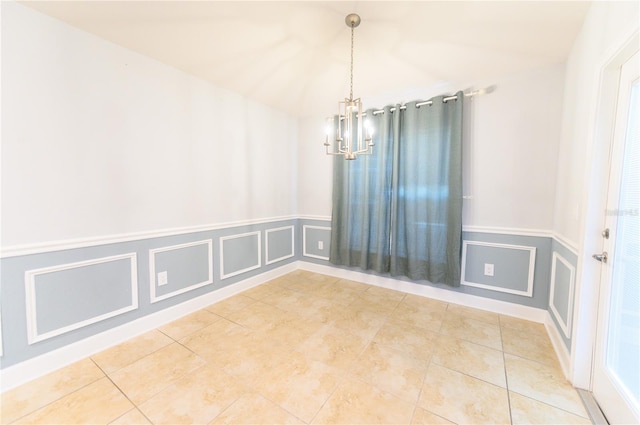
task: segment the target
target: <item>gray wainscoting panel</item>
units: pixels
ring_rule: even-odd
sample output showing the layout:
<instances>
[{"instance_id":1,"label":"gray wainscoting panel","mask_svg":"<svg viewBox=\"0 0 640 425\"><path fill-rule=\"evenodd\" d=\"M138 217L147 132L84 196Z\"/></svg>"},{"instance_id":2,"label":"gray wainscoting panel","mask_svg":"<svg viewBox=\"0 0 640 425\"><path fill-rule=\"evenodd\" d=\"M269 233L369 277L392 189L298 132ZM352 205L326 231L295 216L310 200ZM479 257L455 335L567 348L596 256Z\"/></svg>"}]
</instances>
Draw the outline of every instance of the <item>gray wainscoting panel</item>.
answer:
<instances>
[{"instance_id":1,"label":"gray wainscoting panel","mask_svg":"<svg viewBox=\"0 0 640 425\"><path fill-rule=\"evenodd\" d=\"M275 263L295 256L295 235L294 226L288 226L279 228L269 229L265 231L266 263L267 265Z\"/></svg>"},{"instance_id":2,"label":"gray wainscoting panel","mask_svg":"<svg viewBox=\"0 0 640 425\"><path fill-rule=\"evenodd\" d=\"M534 272L536 248L525 246L474 241L463 241L462 268L462 285L472 286L507 293L531 297L533 292ZM484 272L485 264L494 265L494 276L487 276Z\"/></svg>"},{"instance_id":3,"label":"gray wainscoting panel","mask_svg":"<svg viewBox=\"0 0 640 425\"><path fill-rule=\"evenodd\" d=\"M221 279L225 279L234 276L256 269L260 268L262 263L261 252L261 231L256 231L230 236L220 237L220 247Z\"/></svg>"},{"instance_id":4,"label":"gray wainscoting panel","mask_svg":"<svg viewBox=\"0 0 640 425\"><path fill-rule=\"evenodd\" d=\"M189 300L279 267L300 258L301 249L292 257L267 265L262 257L260 235L268 230L299 225L296 219L283 219L179 234L142 239L0 258L0 310L2 314L2 354L0 368L5 368ZM83 262L87 265L93 261L118 256L128 259L106 263L104 268L98 264L69 273L58 271L54 273L34 274L34 286L37 297L27 296L26 274L30 271L51 270ZM37 330L36 340L44 333L47 338L30 344L27 316ZM222 280L217 270L221 270L224 263L228 271L240 271L243 273ZM127 301L129 306L135 289L137 296L137 308L130 311L118 310ZM27 298L45 302L33 308L37 313L35 317L27 311ZM168 285L157 286L157 273L161 271L168 271ZM215 241L224 238L225 258L217 252L221 246L215 242L210 249L208 240ZM152 286L156 291L155 298L170 295L161 301L152 303ZM276 241L275 255L286 250ZM70 323L75 327L78 321L84 326L72 329L65 326ZM130 256L136 257L136 264L128 266ZM155 263L154 270L150 270L152 255ZM79 289L87 289L88 293L80 295ZM75 282L88 282L86 288ZM300 232L296 231L294 238L299 239ZM210 280L212 274L213 282L198 286ZM90 316L106 312L106 316ZM54 336L51 332L66 331ZM301 246L298 239L294 247ZM97 317L101 320L91 323Z\"/></svg>"},{"instance_id":5,"label":"gray wainscoting panel","mask_svg":"<svg viewBox=\"0 0 640 425\"><path fill-rule=\"evenodd\" d=\"M549 309L556 325L561 331L565 344L570 350L570 343L572 327L573 306L574 298L575 276L575 267L570 262L554 250L552 258L552 264L549 303Z\"/></svg>"},{"instance_id":6,"label":"gray wainscoting panel","mask_svg":"<svg viewBox=\"0 0 640 425\"><path fill-rule=\"evenodd\" d=\"M551 242L552 256L550 267L550 288L547 308L554 324L570 353L572 343L571 335L572 329L573 311L575 299L575 279L578 257L574 250L566 246L554 237Z\"/></svg>"},{"instance_id":7,"label":"gray wainscoting panel","mask_svg":"<svg viewBox=\"0 0 640 425\"><path fill-rule=\"evenodd\" d=\"M209 284L213 284L213 259L212 238L207 240L153 249L149 251L150 283L150 297L152 303L166 299ZM161 286L158 277L159 273L166 273L167 283Z\"/></svg>"},{"instance_id":8,"label":"gray wainscoting panel","mask_svg":"<svg viewBox=\"0 0 640 425\"><path fill-rule=\"evenodd\" d=\"M496 244L513 245L527 247L535 247L535 263L533 269L533 291L531 297L481 288L462 285L455 289L461 292L529 306L539 308L546 309L548 304L549 288L549 281L551 262L551 238L538 236L529 236L495 233L473 232L463 232L463 241L485 242Z\"/></svg>"},{"instance_id":9,"label":"gray wainscoting panel","mask_svg":"<svg viewBox=\"0 0 640 425\"><path fill-rule=\"evenodd\" d=\"M29 345L138 308L136 253L123 255L26 271L25 277L27 312L27 322Z\"/></svg>"},{"instance_id":10,"label":"gray wainscoting panel","mask_svg":"<svg viewBox=\"0 0 640 425\"><path fill-rule=\"evenodd\" d=\"M330 226L303 225L303 256L328 261L329 259L331 230Z\"/></svg>"}]
</instances>

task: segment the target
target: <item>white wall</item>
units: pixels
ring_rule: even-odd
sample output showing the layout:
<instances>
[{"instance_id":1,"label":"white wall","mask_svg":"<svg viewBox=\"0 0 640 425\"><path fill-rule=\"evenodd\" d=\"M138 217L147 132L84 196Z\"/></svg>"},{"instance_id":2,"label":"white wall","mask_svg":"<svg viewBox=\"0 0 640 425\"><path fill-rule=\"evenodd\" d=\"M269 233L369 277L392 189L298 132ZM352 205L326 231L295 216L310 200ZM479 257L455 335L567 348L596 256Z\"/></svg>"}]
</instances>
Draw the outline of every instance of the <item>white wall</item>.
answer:
<instances>
[{"instance_id":1,"label":"white wall","mask_svg":"<svg viewBox=\"0 0 640 425\"><path fill-rule=\"evenodd\" d=\"M464 169L465 194L474 197L464 203L464 225L549 231L552 227L558 149L562 110L564 66L558 65L481 81L476 81L454 87L438 86L438 92L416 91L411 95L405 92L398 93L398 101L405 100L426 99L434 95L453 92L468 87L482 87L497 85L493 93L477 97L467 103L466 113L470 129L466 131ZM298 212L303 215L331 216L331 160L323 154L324 123L322 117L301 120L299 127L298 170L299 177L298 196ZM374 99L364 107L385 106Z\"/></svg>"},{"instance_id":2,"label":"white wall","mask_svg":"<svg viewBox=\"0 0 640 425\"><path fill-rule=\"evenodd\" d=\"M594 135L599 104L598 99L601 81L601 71L606 62L629 37L633 29L638 28L640 12L638 2L594 2L586 18L582 29L573 47L567 62L562 123L562 132L558 160L559 165L553 226L554 231L576 246L580 243L587 198L599 189L587 187L589 177Z\"/></svg>"},{"instance_id":3,"label":"white wall","mask_svg":"<svg viewBox=\"0 0 640 425\"><path fill-rule=\"evenodd\" d=\"M195 226L232 221L290 215L295 212L295 173L297 121L291 117L76 29L18 4L2 1L2 102L2 248L19 245Z\"/></svg>"}]
</instances>

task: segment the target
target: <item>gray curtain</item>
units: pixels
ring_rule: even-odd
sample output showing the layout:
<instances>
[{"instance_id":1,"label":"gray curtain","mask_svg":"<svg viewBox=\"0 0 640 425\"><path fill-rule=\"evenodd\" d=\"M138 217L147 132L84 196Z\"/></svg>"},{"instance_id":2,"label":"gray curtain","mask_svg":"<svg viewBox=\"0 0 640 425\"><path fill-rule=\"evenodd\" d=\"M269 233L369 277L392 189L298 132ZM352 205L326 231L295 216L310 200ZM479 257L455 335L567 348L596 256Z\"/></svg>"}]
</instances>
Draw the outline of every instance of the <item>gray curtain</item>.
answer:
<instances>
[{"instance_id":1,"label":"gray curtain","mask_svg":"<svg viewBox=\"0 0 640 425\"><path fill-rule=\"evenodd\" d=\"M444 96L435 97L432 104L416 107L416 102L408 103L405 109L386 107L383 114L372 115L372 110L366 112L374 127L374 155L361 156L352 162L338 156L334 159L332 227L330 261L338 265L354 266L382 273L456 286L460 285L460 259L462 227L462 131L463 93L458 91L457 99L443 102Z\"/></svg>"}]
</instances>

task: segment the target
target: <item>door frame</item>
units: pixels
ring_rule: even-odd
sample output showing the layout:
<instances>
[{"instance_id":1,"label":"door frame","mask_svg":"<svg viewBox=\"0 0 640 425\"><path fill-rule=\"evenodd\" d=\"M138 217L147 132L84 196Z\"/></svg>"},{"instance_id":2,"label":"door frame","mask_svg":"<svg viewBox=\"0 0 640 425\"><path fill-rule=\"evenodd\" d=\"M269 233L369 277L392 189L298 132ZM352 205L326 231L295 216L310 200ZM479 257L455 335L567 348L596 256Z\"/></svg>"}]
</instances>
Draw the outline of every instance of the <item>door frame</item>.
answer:
<instances>
[{"instance_id":1,"label":"door frame","mask_svg":"<svg viewBox=\"0 0 640 425\"><path fill-rule=\"evenodd\" d=\"M576 280L577 286L573 319L573 341L569 371L569 378L575 387L591 391L593 366L595 355L598 304L600 289L601 268L599 263L591 258L591 254L599 252L602 248L602 238L601 233L608 186L610 162L609 161L615 123L620 72L623 64L640 49L640 32L636 27L632 32L615 44L616 47L606 54L598 69L596 92L593 97L595 104L590 122L594 123L585 144L587 149L587 184L583 187L582 200L585 210L581 217L580 226L581 231L580 238Z\"/></svg>"}]
</instances>

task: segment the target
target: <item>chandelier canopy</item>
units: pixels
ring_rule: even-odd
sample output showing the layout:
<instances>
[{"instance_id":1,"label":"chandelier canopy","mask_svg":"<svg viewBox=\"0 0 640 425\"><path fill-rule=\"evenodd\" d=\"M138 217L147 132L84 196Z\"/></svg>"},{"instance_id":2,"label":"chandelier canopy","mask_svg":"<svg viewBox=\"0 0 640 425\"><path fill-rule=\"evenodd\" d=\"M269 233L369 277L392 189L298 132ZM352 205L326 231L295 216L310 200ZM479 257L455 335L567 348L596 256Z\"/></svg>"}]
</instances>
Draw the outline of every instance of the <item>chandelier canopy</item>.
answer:
<instances>
[{"instance_id":1,"label":"chandelier canopy","mask_svg":"<svg viewBox=\"0 0 640 425\"><path fill-rule=\"evenodd\" d=\"M354 51L354 29L361 23L361 19L359 15L353 13L346 16L345 21L346 25L351 28L351 50L350 73L350 96L339 102L339 108L337 118L337 125L332 125L328 127L324 143L327 155L342 155L347 160L354 160L359 155L369 155L373 153L372 128L364 123L364 115L362 109L362 103L360 98L354 99L353 94L353 73ZM335 141L332 134L335 130Z\"/></svg>"}]
</instances>

